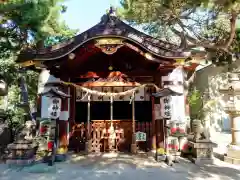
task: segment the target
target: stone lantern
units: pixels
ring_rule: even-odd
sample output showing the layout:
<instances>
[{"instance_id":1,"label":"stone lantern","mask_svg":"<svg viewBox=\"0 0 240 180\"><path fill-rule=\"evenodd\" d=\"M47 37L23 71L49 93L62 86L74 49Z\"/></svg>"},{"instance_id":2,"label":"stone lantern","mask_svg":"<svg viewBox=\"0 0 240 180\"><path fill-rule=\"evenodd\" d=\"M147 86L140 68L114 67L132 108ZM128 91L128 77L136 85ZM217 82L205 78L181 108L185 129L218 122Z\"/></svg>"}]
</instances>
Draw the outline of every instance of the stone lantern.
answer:
<instances>
[{"instance_id":1,"label":"stone lantern","mask_svg":"<svg viewBox=\"0 0 240 180\"><path fill-rule=\"evenodd\" d=\"M230 115L229 116L231 121L231 128L232 140L231 144L228 145L227 150L228 148L227 153L224 157L224 161L226 161L233 164L240 164L240 100L238 100L240 96L240 84L239 73L231 73L229 74L228 75L228 82L229 80L227 87L219 89L219 92L223 94L228 100L225 106L225 112Z\"/></svg>"}]
</instances>

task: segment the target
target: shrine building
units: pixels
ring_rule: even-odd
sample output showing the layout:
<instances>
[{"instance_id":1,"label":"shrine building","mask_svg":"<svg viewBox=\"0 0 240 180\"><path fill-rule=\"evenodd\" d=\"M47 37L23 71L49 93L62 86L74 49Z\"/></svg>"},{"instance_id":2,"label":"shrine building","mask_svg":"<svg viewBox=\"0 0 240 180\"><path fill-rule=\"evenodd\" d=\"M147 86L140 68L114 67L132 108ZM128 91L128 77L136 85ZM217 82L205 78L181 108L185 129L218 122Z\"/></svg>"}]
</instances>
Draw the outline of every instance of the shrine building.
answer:
<instances>
[{"instance_id":1,"label":"shrine building","mask_svg":"<svg viewBox=\"0 0 240 180\"><path fill-rule=\"evenodd\" d=\"M129 151L136 152L137 150L150 151L160 147L163 143L165 131L164 126L166 119L171 119L185 122L188 112L188 108L186 98L184 91L184 83L189 73L193 73L198 64L192 63L185 65L184 61L192 55L184 52L176 45L156 39L137 30L128 25L112 14L108 13L102 17L100 22L86 31L66 41L50 47L34 49L28 49L20 53L17 62L23 67L27 69L33 69L40 72L38 91L39 101L39 109L40 118L50 118L57 119L58 130L58 147L62 146L80 151L87 149L88 152L111 151ZM167 104L169 100L153 96L154 93L162 92L167 88L176 93L180 93L180 96L172 98L172 104ZM55 113L49 114L49 106L53 97L57 97L61 99L59 110L57 108ZM142 137L136 137L135 132L144 132Z\"/></svg>"}]
</instances>

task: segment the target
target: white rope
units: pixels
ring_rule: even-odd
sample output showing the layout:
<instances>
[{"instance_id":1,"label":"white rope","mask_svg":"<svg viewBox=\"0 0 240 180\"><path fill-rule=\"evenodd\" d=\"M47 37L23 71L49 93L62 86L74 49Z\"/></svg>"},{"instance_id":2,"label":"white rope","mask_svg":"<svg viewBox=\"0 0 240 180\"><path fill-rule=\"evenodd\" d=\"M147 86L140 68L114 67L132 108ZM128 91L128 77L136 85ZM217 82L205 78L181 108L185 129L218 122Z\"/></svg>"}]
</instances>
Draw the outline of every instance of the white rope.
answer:
<instances>
[{"instance_id":1,"label":"white rope","mask_svg":"<svg viewBox=\"0 0 240 180\"><path fill-rule=\"evenodd\" d=\"M80 89L85 92L92 95L102 96L109 97L124 96L130 94L131 94L144 87L148 86L152 86L158 90L161 89L159 88L154 84L145 84L131 89L126 91L117 93L107 92L106 93L94 90L92 90L88 88L80 86L73 84L71 85L75 86L78 89ZM86 97L85 95L84 98ZM67 82L66 84L68 84Z\"/></svg>"},{"instance_id":2,"label":"white rope","mask_svg":"<svg viewBox=\"0 0 240 180\"><path fill-rule=\"evenodd\" d=\"M81 101L85 99L89 93L87 91L86 93L81 99Z\"/></svg>"},{"instance_id":3,"label":"white rope","mask_svg":"<svg viewBox=\"0 0 240 180\"><path fill-rule=\"evenodd\" d=\"M133 99L134 101L135 96L135 92L136 91L132 92L132 96L131 96L129 104L132 104Z\"/></svg>"}]
</instances>

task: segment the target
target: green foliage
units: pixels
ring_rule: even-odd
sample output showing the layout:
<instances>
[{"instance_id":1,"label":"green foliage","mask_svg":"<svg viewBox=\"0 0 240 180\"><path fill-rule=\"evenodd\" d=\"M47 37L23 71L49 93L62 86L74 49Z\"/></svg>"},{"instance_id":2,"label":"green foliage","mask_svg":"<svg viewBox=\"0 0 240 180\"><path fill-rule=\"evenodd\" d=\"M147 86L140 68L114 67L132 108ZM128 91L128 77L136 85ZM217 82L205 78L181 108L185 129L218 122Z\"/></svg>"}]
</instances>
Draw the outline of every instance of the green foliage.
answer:
<instances>
[{"instance_id":1,"label":"green foliage","mask_svg":"<svg viewBox=\"0 0 240 180\"><path fill-rule=\"evenodd\" d=\"M24 48L33 46L39 41L51 37L65 37L61 39L72 37L78 30L71 30L66 26L65 22L60 20L61 13L66 12L66 7L62 5L63 0L9 0L4 3L0 4L0 16L1 14L0 22L1 26L0 37L0 57L4 57L8 56L12 53L16 53L20 50ZM53 44L54 40L53 38L50 44Z\"/></svg>"},{"instance_id":2,"label":"green foliage","mask_svg":"<svg viewBox=\"0 0 240 180\"><path fill-rule=\"evenodd\" d=\"M188 100L190 107L190 113L191 119L201 119L202 117L202 112L203 104L202 95L200 91L196 89L193 89L193 90L189 92L188 99Z\"/></svg>"},{"instance_id":3,"label":"green foliage","mask_svg":"<svg viewBox=\"0 0 240 180\"><path fill-rule=\"evenodd\" d=\"M20 122L23 118L23 110L16 106L19 102L20 91L18 80L20 76L24 76L27 82L30 102L33 107L36 101L37 89L38 73L30 70L24 73L19 73L19 66L14 62L19 52L24 49L29 47L34 48L39 41L43 41L46 46L53 45L58 42L73 37L77 32L77 30L72 30L68 28L64 21L61 20L61 14L67 11L66 6L62 5L64 1L62 0L8 0L0 4L0 72L5 78L10 87L8 98L8 114L12 122Z\"/></svg>"},{"instance_id":4,"label":"green foliage","mask_svg":"<svg viewBox=\"0 0 240 180\"><path fill-rule=\"evenodd\" d=\"M219 59L216 63L220 61L220 65L231 62L232 58L232 53L239 49L239 40L234 39L234 34L236 23L235 21L240 12L240 0L225 0L221 1L211 0L202 0L198 1L194 0L121 0L122 8L118 9L118 14L124 19L135 25L141 25L145 31L152 35L164 40L166 40L179 45L183 49L190 49L196 47L204 47L209 54L210 58L214 57ZM233 33L231 33L231 29L233 29Z\"/></svg>"},{"instance_id":5,"label":"green foliage","mask_svg":"<svg viewBox=\"0 0 240 180\"><path fill-rule=\"evenodd\" d=\"M236 37L234 42L234 46L232 47L234 47L234 51L238 53L240 53L240 26L238 29L237 27L236 33Z\"/></svg>"}]
</instances>

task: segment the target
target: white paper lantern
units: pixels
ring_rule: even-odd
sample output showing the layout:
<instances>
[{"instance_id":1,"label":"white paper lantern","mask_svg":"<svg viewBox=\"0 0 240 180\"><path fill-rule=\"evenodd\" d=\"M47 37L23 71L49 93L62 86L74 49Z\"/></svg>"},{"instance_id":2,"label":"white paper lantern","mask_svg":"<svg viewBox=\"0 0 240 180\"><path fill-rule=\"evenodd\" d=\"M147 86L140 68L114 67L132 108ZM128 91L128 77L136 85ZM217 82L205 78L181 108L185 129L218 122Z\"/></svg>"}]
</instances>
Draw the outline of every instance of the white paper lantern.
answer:
<instances>
[{"instance_id":1,"label":"white paper lantern","mask_svg":"<svg viewBox=\"0 0 240 180\"><path fill-rule=\"evenodd\" d=\"M51 98L49 98L49 105L48 112L49 118L54 119L56 119L60 117L61 107L61 98L53 97Z\"/></svg>"}]
</instances>

